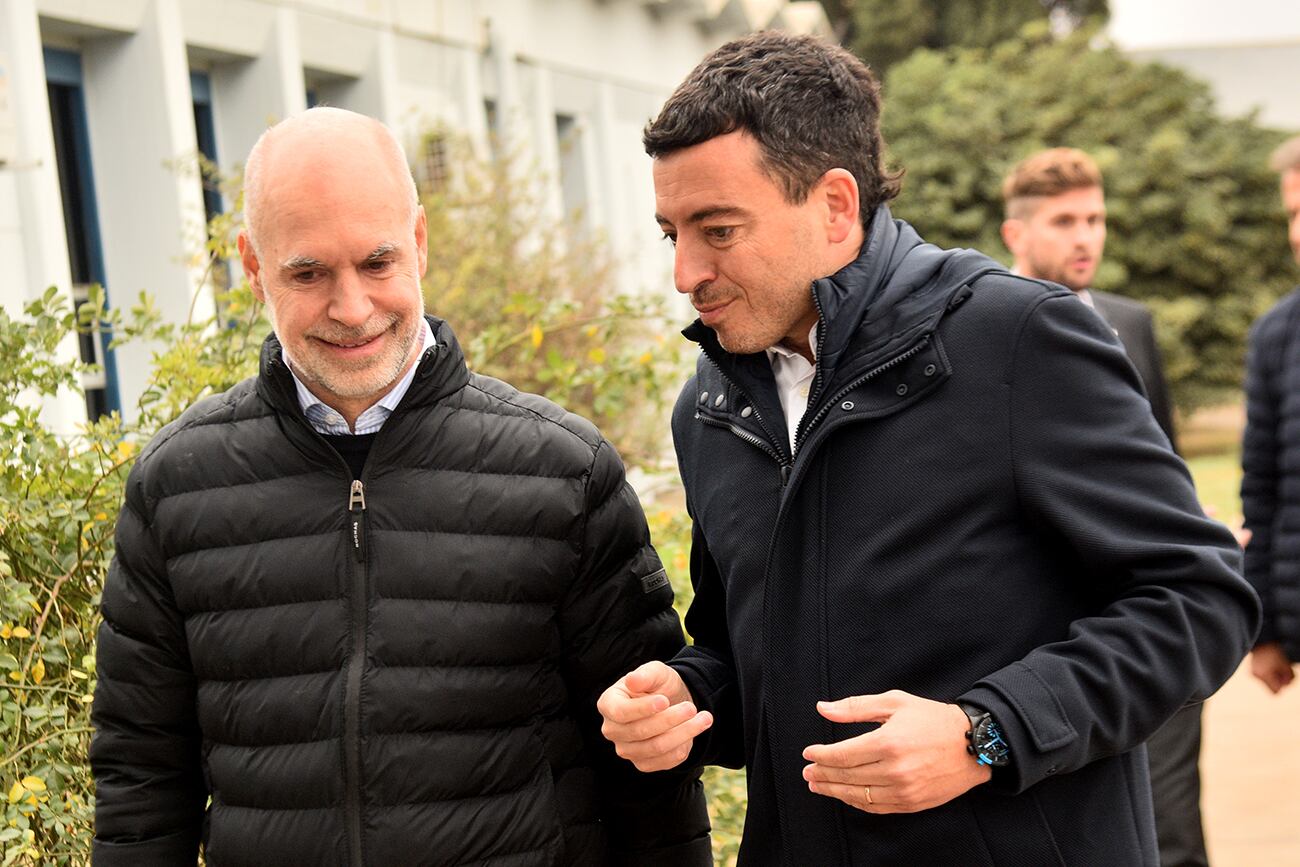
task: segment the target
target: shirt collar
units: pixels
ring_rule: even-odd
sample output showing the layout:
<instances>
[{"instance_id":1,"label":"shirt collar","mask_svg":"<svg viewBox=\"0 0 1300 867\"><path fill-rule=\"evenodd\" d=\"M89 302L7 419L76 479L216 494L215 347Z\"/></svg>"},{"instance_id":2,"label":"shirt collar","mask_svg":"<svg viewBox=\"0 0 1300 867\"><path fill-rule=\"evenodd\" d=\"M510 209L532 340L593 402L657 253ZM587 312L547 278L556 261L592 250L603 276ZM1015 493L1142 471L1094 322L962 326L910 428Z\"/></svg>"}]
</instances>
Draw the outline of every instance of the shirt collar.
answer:
<instances>
[{"instance_id":1,"label":"shirt collar","mask_svg":"<svg viewBox=\"0 0 1300 867\"><path fill-rule=\"evenodd\" d=\"M397 407L412 383L418 366L418 359L428 347L438 345L427 319L422 318L423 328L417 360L387 393L358 416L354 430L349 428L345 419L334 409L323 402L309 390L295 372L287 349L282 349L284 360L293 378L300 409L314 429L323 434L354 434L358 435L376 432Z\"/></svg>"},{"instance_id":2,"label":"shirt collar","mask_svg":"<svg viewBox=\"0 0 1300 867\"><path fill-rule=\"evenodd\" d=\"M774 363L779 359L790 359L797 356L803 358L801 354L781 344L777 343L765 350L770 363ZM820 319L812 325L809 334L809 346L815 362L817 347L817 335Z\"/></svg>"}]
</instances>

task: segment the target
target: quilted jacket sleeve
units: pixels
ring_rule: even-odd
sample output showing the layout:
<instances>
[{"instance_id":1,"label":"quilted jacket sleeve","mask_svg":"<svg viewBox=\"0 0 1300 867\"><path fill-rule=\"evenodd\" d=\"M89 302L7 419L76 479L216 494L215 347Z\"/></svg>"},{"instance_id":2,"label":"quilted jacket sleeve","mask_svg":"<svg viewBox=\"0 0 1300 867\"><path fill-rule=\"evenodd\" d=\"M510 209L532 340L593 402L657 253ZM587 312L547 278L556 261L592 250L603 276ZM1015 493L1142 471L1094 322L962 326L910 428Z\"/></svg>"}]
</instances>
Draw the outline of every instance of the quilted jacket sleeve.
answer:
<instances>
[{"instance_id":1,"label":"quilted jacket sleeve","mask_svg":"<svg viewBox=\"0 0 1300 867\"><path fill-rule=\"evenodd\" d=\"M128 482L128 496L116 526L116 551L105 584L97 649L98 680L91 710L95 731L90 750L90 762L96 786L94 860L95 865L196 864L206 796L200 765L200 737L195 714L195 679L190 666L183 623L172 596L162 557L145 520L137 465Z\"/></svg>"},{"instance_id":2,"label":"quilted jacket sleeve","mask_svg":"<svg viewBox=\"0 0 1300 867\"><path fill-rule=\"evenodd\" d=\"M1071 772L1099 758L1133 749L1183 706L1209 697L1235 670L1259 628L1259 602L1240 574L1240 552L1226 527L1204 516L1185 465L1172 453L1142 401L1135 374L1101 321L1068 296L1044 297L1025 313L1006 380L1012 465L1022 509L1038 532L1058 537L1083 568L1086 584L1078 589L1098 601L1095 614L1074 621L1066 638L1037 648L977 683L963 698L990 710L1005 730L1014 755L1010 772L994 784L1018 792L1051 774Z\"/></svg>"},{"instance_id":3,"label":"quilted jacket sleeve","mask_svg":"<svg viewBox=\"0 0 1300 867\"><path fill-rule=\"evenodd\" d=\"M579 576L560 614L566 657L566 674L591 756L599 774L609 840L615 849L611 862L622 865L662 865L666 867L689 867L712 864L709 825L699 771L682 768L647 775L616 755L612 746L600 733L600 717L594 706L601 692L628 671L649 660L671 658L684 644L679 620L672 606L673 592L649 538L649 532L637 497L625 480L622 464L611 446L604 441L597 447L586 487L586 519Z\"/></svg>"}]
</instances>

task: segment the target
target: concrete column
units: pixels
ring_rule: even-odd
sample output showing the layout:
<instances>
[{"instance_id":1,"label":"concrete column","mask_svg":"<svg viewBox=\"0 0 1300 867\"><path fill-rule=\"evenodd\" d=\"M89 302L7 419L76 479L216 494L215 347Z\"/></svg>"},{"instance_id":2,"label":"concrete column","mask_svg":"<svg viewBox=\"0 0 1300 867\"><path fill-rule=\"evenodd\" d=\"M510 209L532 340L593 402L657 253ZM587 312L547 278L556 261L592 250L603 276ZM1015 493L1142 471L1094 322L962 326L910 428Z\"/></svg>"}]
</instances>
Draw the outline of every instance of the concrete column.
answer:
<instances>
[{"instance_id":1,"label":"concrete column","mask_svg":"<svg viewBox=\"0 0 1300 867\"><path fill-rule=\"evenodd\" d=\"M502 154L515 154L520 145L526 145L527 138L522 128L523 120L517 66L517 52L509 33L499 22L488 21L489 47L496 80L496 104L497 126L496 132Z\"/></svg>"},{"instance_id":2,"label":"concrete column","mask_svg":"<svg viewBox=\"0 0 1300 867\"><path fill-rule=\"evenodd\" d=\"M213 107L218 139L218 151L226 163L242 165L256 140L268 126L306 108L306 91L296 18L291 9L277 8L262 51L255 59L218 64L212 69Z\"/></svg>"},{"instance_id":3,"label":"concrete column","mask_svg":"<svg viewBox=\"0 0 1300 867\"><path fill-rule=\"evenodd\" d=\"M559 149L551 72L544 67L534 66L531 70L532 89L529 108L533 130L531 138L533 145L531 159L518 169L529 169L528 162L536 164L536 171L527 173L538 180L537 192L541 200L543 216L554 225L566 218L561 187Z\"/></svg>"},{"instance_id":4,"label":"concrete column","mask_svg":"<svg viewBox=\"0 0 1300 867\"><path fill-rule=\"evenodd\" d=\"M490 157L489 134L485 110L485 98L482 79L482 55L471 47L460 50L462 88L459 96L462 108L463 129L477 157L482 161Z\"/></svg>"},{"instance_id":5,"label":"concrete column","mask_svg":"<svg viewBox=\"0 0 1300 867\"><path fill-rule=\"evenodd\" d=\"M605 226L611 251L616 261L625 262L629 251L625 249L630 235L628 220L628 204L625 193L629 181L622 171L618 157L619 145L614 87L608 80L602 80L596 86L596 109L594 118L595 148L599 156L598 178L588 190L591 200L601 200Z\"/></svg>"},{"instance_id":6,"label":"concrete column","mask_svg":"<svg viewBox=\"0 0 1300 867\"><path fill-rule=\"evenodd\" d=\"M151 294L166 321L206 320L215 311L214 298L201 284L203 272L204 213L200 179L188 166L197 149L184 38L176 0L151 0L136 34L119 38L105 38L87 43L83 56L88 122L108 292L115 307L128 308L143 290ZM148 379L154 347L139 342L122 345L116 353L123 414L128 420L137 416L136 402Z\"/></svg>"},{"instance_id":7,"label":"concrete column","mask_svg":"<svg viewBox=\"0 0 1300 867\"><path fill-rule=\"evenodd\" d=\"M7 78L8 97L16 126L15 159L0 168L0 263L11 269L0 283L0 304L10 315L18 318L24 305L55 285L71 303L71 279L37 11L33 0L5 0L0 3L0 60ZM67 434L86 421L85 403L80 395L66 389L42 403L42 421ZM80 358L76 338L70 334L57 348L58 360L72 363Z\"/></svg>"}]
</instances>

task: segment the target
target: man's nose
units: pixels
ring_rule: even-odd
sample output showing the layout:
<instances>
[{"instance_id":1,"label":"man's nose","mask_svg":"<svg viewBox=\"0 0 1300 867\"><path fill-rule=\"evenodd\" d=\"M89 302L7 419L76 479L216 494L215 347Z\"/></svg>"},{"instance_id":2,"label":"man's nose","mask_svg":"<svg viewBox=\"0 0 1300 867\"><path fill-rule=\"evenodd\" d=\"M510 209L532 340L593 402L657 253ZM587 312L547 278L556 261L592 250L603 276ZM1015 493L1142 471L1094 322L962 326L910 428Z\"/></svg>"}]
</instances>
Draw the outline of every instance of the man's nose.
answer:
<instances>
[{"instance_id":1,"label":"man's nose","mask_svg":"<svg viewBox=\"0 0 1300 867\"><path fill-rule=\"evenodd\" d=\"M716 267L706 245L698 245L679 238L675 251L674 278L677 291L687 295L697 289L700 285L716 279Z\"/></svg>"},{"instance_id":2,"label":"man's nose","mask_svg":"<svg viewBox=\"0 0 1300 867\"><path fill-rule=\"evenodd\" d=\"M351 327L359 327L369 320L374 310L374 306L364 281L353 271L345 271L337 281L330 301L329 316L332 320Z\"/></svg>"}]
</instances>

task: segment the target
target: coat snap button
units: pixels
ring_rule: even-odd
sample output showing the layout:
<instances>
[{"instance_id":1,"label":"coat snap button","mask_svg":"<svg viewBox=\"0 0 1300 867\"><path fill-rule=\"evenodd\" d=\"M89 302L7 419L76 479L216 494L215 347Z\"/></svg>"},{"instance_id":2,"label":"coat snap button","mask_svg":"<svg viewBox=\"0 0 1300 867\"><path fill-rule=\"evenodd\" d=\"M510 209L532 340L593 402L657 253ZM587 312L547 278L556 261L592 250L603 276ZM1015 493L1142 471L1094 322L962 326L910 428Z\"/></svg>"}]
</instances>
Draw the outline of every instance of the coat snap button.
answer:
<instances>
[{"instance_id":1,"label":"coat snap button","mask_svg":"<svg viewBox=\"0 0 1300 867\"><path fill-rule=\"evenodd\" d=\"M740 416L743 418L748 418L752 413L752 407L746 405L740 412Z\"/></svg>"},{"instance_id":2,"label":"coat snap button","mask_svg":"<svg viewBox=\"0 0 1300 867\"><path fill-rule=\"evenodd\" d=\"M700 394L699 401L702 404L707 403L710 394L706 391Z\"/></svg>"},{"instance_id":3,"label":"coat snap button","mask_svg":"<svg viewBox=\"0 0 1300 867\"><path fill-rule=\"evenodd\" d=\"M854 409L855 405L853 401L845 400L841 405L841 409L845 411L850 411Z\"/></svg>"},{"instance_id":4,"label":"coat snap button","mask_svg":"<svg viewBox=\"0 0 1300 867\"><path fill-rule=\"evenodd\" d=\"M723 394L719 394L716 398L714 402L714 407L722 407L725 401L725 397Z\"/></svg>"},{"instance_id":5,"label":"coat snap button","mask_svg":"<svg viewBox=\"0 0 1300 867\"><path fill-rule=\"evenodd\" d=\"M936 365L932 364L928 364L924 369L924 375L928 377L928 376L932 376L936 373L937 369Z\"/></svg>"},{"instance_id":6,"label":"coat snap button","mask_svg":"<svg viewBox=\"0 0 1300 867\"><path fill-rule=\"evenodd\" d=\"M897 395L902 396L906 395L908 391L908 385L901 383L895 389Z\"/></svg>"}]
</instances>

